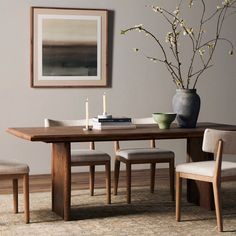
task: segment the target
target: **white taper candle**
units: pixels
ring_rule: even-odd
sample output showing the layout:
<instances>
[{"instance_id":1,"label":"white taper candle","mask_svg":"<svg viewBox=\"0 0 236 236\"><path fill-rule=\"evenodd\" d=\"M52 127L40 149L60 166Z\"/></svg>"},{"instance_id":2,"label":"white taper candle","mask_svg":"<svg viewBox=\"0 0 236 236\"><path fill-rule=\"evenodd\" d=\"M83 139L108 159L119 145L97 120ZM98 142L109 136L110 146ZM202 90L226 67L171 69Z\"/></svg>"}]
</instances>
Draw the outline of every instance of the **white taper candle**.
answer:
<instances>
[{"instance_id":1,"label":"white taper candle","mask_svg":"<svg viewBox=\"0 0 236 236\"><path fill-rule=\"evenodd\" d=\"M104 91L103 96L103 114L106 114L106 94Z\"/></svg>"},{"instance_id":2,"label":"white taper candle","mask_svg":"<svg viewBox=\"0 0 236 236\"><path fill-rule=\"evenodd\" d=\"M86 117L86 129L88 129L89 125L89 109L88 98L87 98L85 103Z\"/></svg>"}]
</instances>

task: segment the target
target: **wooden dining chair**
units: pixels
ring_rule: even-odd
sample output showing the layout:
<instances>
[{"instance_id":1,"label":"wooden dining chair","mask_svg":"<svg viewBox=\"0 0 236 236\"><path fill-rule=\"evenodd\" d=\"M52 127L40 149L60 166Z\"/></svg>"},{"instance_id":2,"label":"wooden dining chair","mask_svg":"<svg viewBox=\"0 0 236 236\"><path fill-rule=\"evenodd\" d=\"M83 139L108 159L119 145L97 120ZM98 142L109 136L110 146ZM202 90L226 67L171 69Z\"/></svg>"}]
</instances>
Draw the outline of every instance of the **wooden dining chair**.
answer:
<instances>
[{"instance_id":1,"label":"wooden dining chair","mask_svg":"<svg viewBox=\"0 0 236 236\"><path fill-rule=\"evenodd\" d=\"M111 187L110 166L110 157L107 153L97 150L95 150L95 144L94 142L90 142L90 148L88 149L71 149L71 166L89 166L90 168L90 176L89 180L90 184L90 195L93 196L94 194L94 188L95 170L95 166L98 165L105 165L106 179L106 186L107 204L111 204ZM86 122L86 120L59 120L45 119L44 122L45 127L66 126L84 126Z\"/></svg>"},{"instance_id":2,"label":"wooden dining chair","mask_svg":"<svg viewBox=\"0 0 236 236\"><path fill-rule=\"evenodd\" d=\"M0 160L0 180L4 180L8 179L12 180L13 188L13 207L14 213L18 213L18 181L19 179L23 179L23 184L24 204L24 209L25 223L29 223L30 218L29 207L29 169L28 165L16 162L5 160Z\"/></svg>"},{"instance_id":3,"label":"wooden dining chair","mask_svg":"<svg viewBox=\"0 0 236 236\"><path fill-rule=\"evenodd\" d=\"M174 200L174 166L175 158L174 152L168 150L160 149L155 147L155 140L151 140L151 147L147 148L135 148L121 149L119 141L115 141L114 146L116 155L115 157L114 180L114 195L117 195L120 167L120 162L125 163L126 167L126 179L127 199L127 203L130 204L131 202L131 166L134 164L143 164L150 163L151 172L150 179L150 192L153 193L155 184L155 172L157 163L169 163L170 188L170 192L173 200ZM138 126L150 124L158 125L153 121L153 118L138 118L131 121Z\"/></svg>"},{"instance_id":4,"label":"wooden dining chair","mask_svg":"<svg viewBox=\"0 0 236 236\"><path fill-rule=\"evenodd\" d=\"M214 196L217 225L218 231L223 231L223 225L221 207L221 182L224 181L236 180L236 162L222 161L222 154L236 154L236 131L226 131L210 129L205 129L202 148L204 152L214 153L215 157L215 160L209 161L194 162L177 165L176 170L176 220L180 222L181 215L180 210L181 206L182 178L203 181L212 183Z\"/></svg>"}]
</instances>

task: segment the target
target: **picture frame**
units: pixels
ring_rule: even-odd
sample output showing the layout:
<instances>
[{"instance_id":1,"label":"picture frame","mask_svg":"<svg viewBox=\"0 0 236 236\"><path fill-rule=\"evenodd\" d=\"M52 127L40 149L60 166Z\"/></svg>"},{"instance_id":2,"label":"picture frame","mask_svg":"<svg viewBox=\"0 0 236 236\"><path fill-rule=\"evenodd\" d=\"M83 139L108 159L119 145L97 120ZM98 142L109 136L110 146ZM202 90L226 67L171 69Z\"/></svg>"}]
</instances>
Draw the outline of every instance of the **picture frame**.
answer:
<instances>
[{"instance_id":1,"label":"picture frame","mask_svg":"<svg viewBox=\"0 0 236 236\"><path fill-rule=\"evenodd\" d=\"M31 7L31 87L36 88L50 88L96 87L108 87L107 57L108 45L108 10L104 9L88 9L66 8Z\"/></svg>"}]
</instances>

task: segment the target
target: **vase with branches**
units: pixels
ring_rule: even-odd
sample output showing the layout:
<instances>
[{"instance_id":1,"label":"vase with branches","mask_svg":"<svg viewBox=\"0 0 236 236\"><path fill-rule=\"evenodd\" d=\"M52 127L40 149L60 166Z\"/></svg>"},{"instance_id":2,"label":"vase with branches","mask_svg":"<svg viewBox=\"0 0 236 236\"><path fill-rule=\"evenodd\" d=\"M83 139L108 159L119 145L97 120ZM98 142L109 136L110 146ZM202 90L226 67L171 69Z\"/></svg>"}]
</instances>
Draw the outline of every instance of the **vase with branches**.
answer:
<instances>
[{"instance_id":1,"label":"vase with branches","mask_svg":"<svg viewBox=\"0 0 236 236\"><path fill-rule=\"evenodd\" d=\"M143 34L154 41L160 51L160 56L147 55L139 48L134 48L134 51L140 53L147 59L156 63L158 62L164 64L170 74L173 81L176 86L177 90L189 90L195 92L198 81L205 71L213 66L212 60L218 44L222 41L226 42L228 45L228 51L229 55L233 55L234 51L234 46L230 40L222 36L222 31L226 19L236 13L236 0L223 0L218 6L216 1L216 6L212 11L207 8L207 0L180 0L178 4L174 9L170 10L160 6L154 5L145 5L150 9L162 17L169 27L168 31L164 37L157 36L146 27L141 24L122 30L120 34L125 35L129 32L136 31ZM194 26L189 25L184 16L184 9L186 9L186 1L189 9L193 9L197 7L199 17L195 21ZM191 46L188 52L189 61L183 63L183 58L186 56L181 51L185 45ZM192 127L196 125L198 114L200 107L200 101L199 106L197 114L195 118L192 117L191 111L186 112L191 115L190 119L194 120L190 125L186 125ZM184 114L177 114L177 119L181 119L181 117L185 120ZM210 27L210 31L214 30L213 36L208 34L208 27ZM189 40L189 44L186 44L184 40ZM179 113L183 112L176 108ZM191 104L196 106L196 103Z\"/></svg>"}]
</instances>

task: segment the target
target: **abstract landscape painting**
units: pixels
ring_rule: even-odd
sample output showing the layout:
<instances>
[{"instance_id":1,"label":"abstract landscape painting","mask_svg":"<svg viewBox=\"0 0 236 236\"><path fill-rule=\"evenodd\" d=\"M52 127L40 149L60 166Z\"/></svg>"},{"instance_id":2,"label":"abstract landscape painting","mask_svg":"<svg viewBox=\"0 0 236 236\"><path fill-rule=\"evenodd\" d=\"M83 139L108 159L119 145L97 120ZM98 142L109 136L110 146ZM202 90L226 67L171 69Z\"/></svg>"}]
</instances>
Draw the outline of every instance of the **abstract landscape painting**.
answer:
<instances>
[{"instance_id":1,"label":"abstract landscape painting","mask_svg":"<svg viewBox=\"0 0 236 236\"><path fill-rule=\"evenodd\" d=\"M32 78L31 83L32 87L103 87L107 86L107 10L101 10L64 9L38 8L32 8Z\"/></svg>"},{"instance_id":2,"label":"abstract landscape painting","mask_svg":"<svg viewBox=\"0 0 236 236\"><path fill-rule=\"evenodd\" d=\"M42 39L43 47L42 56L43 76L97 76L97 64L98 60L97 43L97 20L90 20L80 19L76 19L63 19L65 20L47 19L43 20L43 30L42 34L43 40Z\"/></svg>"}]
</instances>

